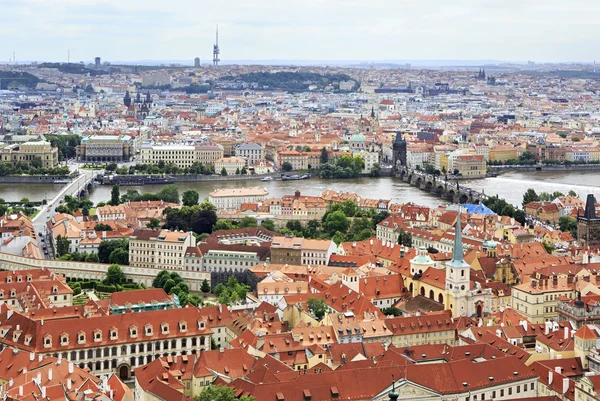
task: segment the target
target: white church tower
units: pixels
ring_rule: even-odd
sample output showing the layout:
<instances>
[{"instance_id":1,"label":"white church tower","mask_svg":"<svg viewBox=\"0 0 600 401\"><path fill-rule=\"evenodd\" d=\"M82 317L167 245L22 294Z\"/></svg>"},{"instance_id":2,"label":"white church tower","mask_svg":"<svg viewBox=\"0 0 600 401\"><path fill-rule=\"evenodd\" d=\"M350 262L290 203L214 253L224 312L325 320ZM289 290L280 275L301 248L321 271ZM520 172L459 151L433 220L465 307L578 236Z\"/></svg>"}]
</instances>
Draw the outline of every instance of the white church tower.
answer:
<instances>
[{"instance_id":1,"label":"white church tower","mask_svg":"<svg viewBox=\"0 0 600 401\"><path fill-rule=\"evenodd\" d=\"M469 315L468 297L470 290L470 265L464 259L461 226L461 213L459 204L459 211L457 217L457 221L455 225L455 234L453 252L451 261L446 263L446 291L448 295L448 305L452 312L454 317L465 316Z\"/></svg>"}]
</instances>

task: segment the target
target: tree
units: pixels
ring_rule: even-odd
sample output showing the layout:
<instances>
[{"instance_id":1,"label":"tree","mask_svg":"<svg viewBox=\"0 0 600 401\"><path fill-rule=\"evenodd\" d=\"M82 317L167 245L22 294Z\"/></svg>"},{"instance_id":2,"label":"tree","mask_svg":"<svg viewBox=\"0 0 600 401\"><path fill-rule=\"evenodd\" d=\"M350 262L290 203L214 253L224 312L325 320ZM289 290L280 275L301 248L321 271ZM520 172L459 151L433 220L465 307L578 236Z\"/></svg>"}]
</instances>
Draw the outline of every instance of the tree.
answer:
<instances>
[{"instance_id":1,"label":"tree","mask_svg":"<svg viewBox=\"0 0 600 401\"><path fill-rule=\"evenodd\" d=\"M99 259L97 254L91 253L85 256L85 262L91 262L95 263L99 262Z\"/></svg>"},{"instance_id":2,"label":"tree","mask_svg":"<svg viewBox=\"0 0 600 401\"><path fill-rule=\"evenodd\" d=\"M110 203L112 206L116 206L120 204L120 191L119 186L118 184L114 184L111 191L111 199Z\"/></svg>"},{"instance_id":3,"label":"tree","mask_svg":"<svg viewBox=\"0 0 600 401\"><path fill-rule=\"evenodd\" d=\"M398 243L407 247L412 247L412 234L400 229L399 232Z\"/></svg>"},{"instance_id":4,"label":"tree","mask_svg":"<svg viewBox=\"0 0 600 401\"><path fill-rule=\"evenodd\" d=\"M548 242L543 241L542 244L547 252L550 254L555 250L555 247L553 245L546 243Z\"/></svg>"},{"instance_id":5,"label":"tree","mask_svg":"<svg viewBox=\"0 0 600 401\"><path fill-rule=\"evenodd\" d=\"M384 315L389 316L402 316L402 312L400 309L393 307L389 307L387 308L382 308L381 310Z\"/></svg>"},{"instance_id":6,"label":"tree","mask_svg":"<svg viewBox=\"0 0 600 401\"><path fill-rule=\"evenodd\" d=\"M147 228L152 230L156 230L160 228L161 227L161 223L160 219L156 218L152 218L148 221L147 226Z\"/></svg>"},{"instance_id":7,"label":"tree","mask_svg":"<svg viewBox=\"0 0 600 401\"><path fill-rule=\"evenodd\" d=\"M577 231L577 220L574 218L570 216L563 216L559 218L559 224L560 230L564 232L568 232L572 233L575 238Z\"/></svg>"},{"instance_id":8,"label":"tree","mask_svg":"<svg viewBox=\"0 0 600 401\"><path fill-rule=\"evenodd\" d=\"M240 228L257 227L257 221L254 217L246 216L240 220L239 226Z\"/></svg>"},{"instance_id":9,"label":"tree","mask_svg":"<svg viewBox=\"0 0 600 401\"><path fill-rule=\"evenodd\" d=\"M568 193L568 196L572 197L576 197L578 196L576 192L574 190L570 190Z\"/></svg>"},{"instance_id":10,"label":"tree","mask_svg":"<svg viewBox=\"0 0 600 401\"><path fill-rule=\"evenodd\" d=\"M348 229L350 223L347 217L342 211L338 210L328 214L323 224L323 229L331 235L333 235L337 232L346 233Z\"/></svg>"},{"instance_id":11,"label":"tree","mask_svg":"<svg viewBox=\"0 0 600 401\"><path fill-rule=\"evenodd\" d=\"M164 285L169 278L170 280L170 272L166 270L161 270L157 275L153 281L152 286L152 287L157 288L163 288Z\"/></svg>"},{"instance_id":12,"label":"tree","mask_svg":"<svg viewBox=\"0 0 600 401\"><path fill-rule=\"evenodd\" d=\"M108 269L105 280L105 284L110 285L118 285L122 284L126 282L126 277L120 266L117 264L112 264Z\"/></svg>"},{"instance_id":13,"label":"tree","mask_svg":"<svg viewBox=\"0 0 600 401\"><path fill-rule=\"evenodd\" d=\"M282 170L286 172L292 171L293 167L289 162L284 162L282 165Z\"/></svg>"},{"instance_id":14,"label":"tree","mask_svg":"<svg viewBox=\"0 0 600 401\"><path fill-rule=\"evenodd\" d=\"M56 252L58 257L63 256L69 253L70 242L69 242L68 238L58 235L56 239Z\"/></svg>"},{"instance_id":15,"label":"tree","mask_svg":"<svg viewBox=\"0 0 600 401\"><path fill-rule=\"evenodd\" d=\"M344 240L344 234L338 231L332 236L332 240L338 247Z\"/></svg>"},{"instance_id":16,"label":"tree","mask_svg":"<svg viewBox=\"0 0 600 401\"><path fill-rule=\"evenodd\" d=\"M239 398L239 399L235 397L235 393L233 389L229 387L225 386L216 385L211 385L204 388L198 397L196 397L196 401L255 401L255 398L252 396L243 396Z\"/></svg>"},{"instance_id":17,"label":"tree","mask_svg":"<svg viewBox=\"0 0 600 401\"><path fill-rule=\"evenodd\" d=\"M320 321L325 315L328 309L328 305L324 300L317 298L309 298L307 302L307 306L309 311L316 317L316 319Z\"/></svg>"},{"instance_id":18,"label":"tree","mask_svg":"<svg viewBox=\"0 0 600 401\"><path fill-rule=\"evenodd\" d=\"M196 214L194 219L191 224L191 228L194 233L199 234L211 234L213 230L213 226L217 223L217 216L215 211L209 210L199 210Z\"/></svg>"},{"instance_id":19,"label":"tree","mask_svg":"<svg viewBox=\"0 0 600 401\"><path fill-rule=\"evenodd\" d=\"M380 164L379 163L375 163L371 169L370 174L371 177L380 177L382 169Z\"/></svg>"},{"instance_id":20,"label":"tree","mask_svg":"<svg viewBox=\"0 0 600 401\"><path fill-rule=\"evenodd\" d=\"M224 230L230 230L236 228L231 220L227 220L221 219L222 220L217 220L217 221L213 227L213 231Z\"/></svg>"},{"instance_id":21,"label":"tree","mask_svg":"<svg viewBox=\"0 0 600 401\"><path fill-rule=\"evenodd\" d=\"M271 219L266 219L261 222L261 226L265 228L270 231L275 231L275 225L273 220Z\"/></svg>"},{"instance_id":22,"label":"tree","mask_svg":"<svg viewBox=\"0 0 600 401\"><path fill-rule=\"evenodd\" d=\"M524 206L529 203L531 202L535 202L539 201L539 197L533 188L528 188L523 197L522 205Z\"/></svg>"},{"instance_id":23,"label":"tree","mask_svg":"<svg viewBox=\"0 0 600 401\"><path fill-rule=\"evenodd\" d=\"M291 220L286 223L286 228L287 228L292 231L296 231L298 232L302 231L302 227L303 229L301 222L298 220Z\"/></svg>"},{"instance_id":24,"label":"tree","mask_svg":"<svg viewBox=\"0 0 600 401\"><path fill-rule=\"evenodd\" d=\"M171 184L164 187L156 194L158 198L159 199L165 202L175 203L175 204L179 203L179 192L177 186L178 185Z\"/></svg>"},{"instance_id":25,"label":"tree","mask_svg":"<svg viewBox=\"0 0 600 401\"><path fill-rule=\"evenodd\" d=\"M110 225L102 223L99 223L94 226L94 230L97 231L113 231L112 227Z\"/></svg>"},{"instance_id":26,"label":"tree","mask_svg":"<svg viewBox=\"0 0 600 401\"><path fill-rule=\"evenodd\" d=\"M113 250L109 256L108 261L110 263L116 264L125 265L129 264L129 252L126 250L122 248L118 248L118 249Z\"/></svg>"},{"instance_id":27,"label":"tree","mask_svg":"<svg viewBox=\"0 0 600 401\"><path fill-rule=\"evenodd\" d=\"M247 175L248 171L247 172L246 166L243 166L241 170L241 175Z\"/></svg>"},{"instance_id":28,"label":"tree","mask_svg":"<svg viewBox=\"0 0 600 401\"><path fill-rule=\"evenodd\" d=\"M204 279L201 285L201 287L200 289L203 294L205 294L205 297L209 292L210 294L210 285L206 279Z\"/></svg>"},{"instance_id":29,"label":"tree","mask_svg":"<svg viewBox=\"0 0 600 401\"><path fill-rule=\"evenodd\" d=\"M236 170L235 174L238 175L240 175L240 171L239 166Z\"/></svg>"},{"instance_id":30,"label":"tree","mask_svg":"<svg viewBox=\"0 0 600 401\"><path fill-rule=\"evenodd\" d=\"M121 239L119 240L102 241L99 245L98 252L98 258L101 263L109 263L128 264L128 260L125 260L124 263L118 262L109 262L110 256L115 250L120 249L124 249L128 255L129 247L129 243L128 239ZM117 257L115 255L113 258Z\"/></svg>"},{"instance_id":31,"label":"tree","mask_svg":"<svg viewBox=\"0 0 600 401\"><path fill-rule=\"evenodd\" d=\"M514 217L515 209L513 205L509 204L507 204L502 210L500 214L504 216L513 217Z\"/></svg>"},{"instance_id":32,"label":"tree","mask_svg":"<svg viewBox=\"0 0 600 401\"><path fill-rule=\"evenodd\" d=\"M322 147L321 151L320 160L321 164L325 164L328 163L328 153L326 147Z\"/></svg>"},{"instance_id":33,"label":"tree","mask_svg":"<svg viewBox=\"0 0 600 401\"><path fill-rule=\"evenodd\" d=\"M513 218L518 222L523 225L524 225L526 221L526 217L525 212L521 209L516 209L513 215Z\"/></svg>"},{"instance_id":34,"label":"tree","mask_svg":"<svg viewBox=\"0 0 600 401\"><path fill-rule=\"evenodd\" d=\"M182 195L182 204L185 206L190 206L197 205L199 201L199 194L197 190L193 189L189 189L189 190L184 191Z\"/></svg>"},{"instance_id":35,"label":"tree","mask_svg":"<svg viewBox=\"0 0 600 401\"><path fill-rule=\"evenodd\" d=\"M221 170L220 174L222 175L220 176L226 176L228 175L227 171L225 167L224 166Z\"/></svg>"}]
</instances>

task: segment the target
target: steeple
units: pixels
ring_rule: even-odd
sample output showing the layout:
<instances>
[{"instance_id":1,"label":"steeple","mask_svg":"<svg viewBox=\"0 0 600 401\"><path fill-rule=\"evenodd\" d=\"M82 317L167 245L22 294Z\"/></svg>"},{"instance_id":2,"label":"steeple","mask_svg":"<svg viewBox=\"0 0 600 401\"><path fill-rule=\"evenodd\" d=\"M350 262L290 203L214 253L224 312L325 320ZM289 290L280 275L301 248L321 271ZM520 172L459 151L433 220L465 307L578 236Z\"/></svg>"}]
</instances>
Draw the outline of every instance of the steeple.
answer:
<instances>
[{"instance_id":1,"label":"steeple","mask_svg":"<svg viewBox=\"0 0 600 401\"><path fill-rule=\"evenodd\" d=\"M461 221L461 216L460 203L455 228L455 236L454 241L452 258L448 265L454 268L469 268L470 266L464 259L463 246L462 242Z\"/></svg>"},{"instance_id":2,"label":"steeple","mask_svg":"<svg viewBox=\"0 0 600 401\"><path fill-rule=\"evenodd\" d=\"M374 106L372 106L371 114L371 118L375 118Z\"/></svg>"}]
</instances>

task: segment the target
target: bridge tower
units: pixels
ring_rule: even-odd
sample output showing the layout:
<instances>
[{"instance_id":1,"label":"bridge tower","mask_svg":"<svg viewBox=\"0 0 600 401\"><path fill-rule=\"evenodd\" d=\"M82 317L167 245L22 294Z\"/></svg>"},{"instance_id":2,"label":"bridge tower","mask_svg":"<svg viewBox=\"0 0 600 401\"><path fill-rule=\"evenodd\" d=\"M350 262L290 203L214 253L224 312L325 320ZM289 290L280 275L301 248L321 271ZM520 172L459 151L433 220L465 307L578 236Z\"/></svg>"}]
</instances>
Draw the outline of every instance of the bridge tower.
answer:
<instances>
[{"instance_id":1,"label":"bridge tower","mask_svg":"<svg viewBox=\"0 0 600 401\"><path fill-rule=\"evenodd\" d=\"M392 176L396 176L401 168L407 166L407 143L403 138L401 132L397 132L395 140L393 144L393 157L392 172Z\"/></svg>"}]
</instances>

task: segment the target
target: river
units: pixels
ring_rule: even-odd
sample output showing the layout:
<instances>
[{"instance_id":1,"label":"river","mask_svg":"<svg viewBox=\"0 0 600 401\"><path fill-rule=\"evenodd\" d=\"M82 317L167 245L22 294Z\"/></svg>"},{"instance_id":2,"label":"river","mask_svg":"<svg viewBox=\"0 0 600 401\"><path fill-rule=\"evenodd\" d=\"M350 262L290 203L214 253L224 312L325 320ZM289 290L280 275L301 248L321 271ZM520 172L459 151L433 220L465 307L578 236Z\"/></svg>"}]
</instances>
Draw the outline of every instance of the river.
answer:
<instances>
[{"instance_id":1,"label":"river","mask_svg":"<svg viewBox=\"0 0 600 401\"><path fill-rule=\"evenodd\" d=\"M202 199L212 191L219 188L257 187L265 187L272 197L280 197L298 190L307 195L319 195L327 189L343 192L356 193L363 197L378 199L390 199L395 203L411 202L432 207L439 205L443 201L390 176L376 179L366 178L339 180L324 180L317 178L299 181L273 181L269 182L253 181L228 181L183 183L177 184L181 193L189 188L198 190ZM584 172L521 172L507 173L498 177L461 182L461 184L483 191L489 195L498 195L514 205L521 205L523 193L529 188L534 188L538 193L544 191L549 192L560 191L566 194L571 188L584 200L587 193L592 193L600 199L600 172L596 171ZM8 201L15 201L25 197L31 200L41 200L46 196L50 198L59 191L62 185L30 184L26 185L0 184L0 197ZM111 186L98 186L91 191L90 198L94 203L110 200ZM161 189L161 185L149 185L145 186L129 186L120 188L123 194L128 188L144 192L155 192Z\"/></svg>"}]
</instances>

